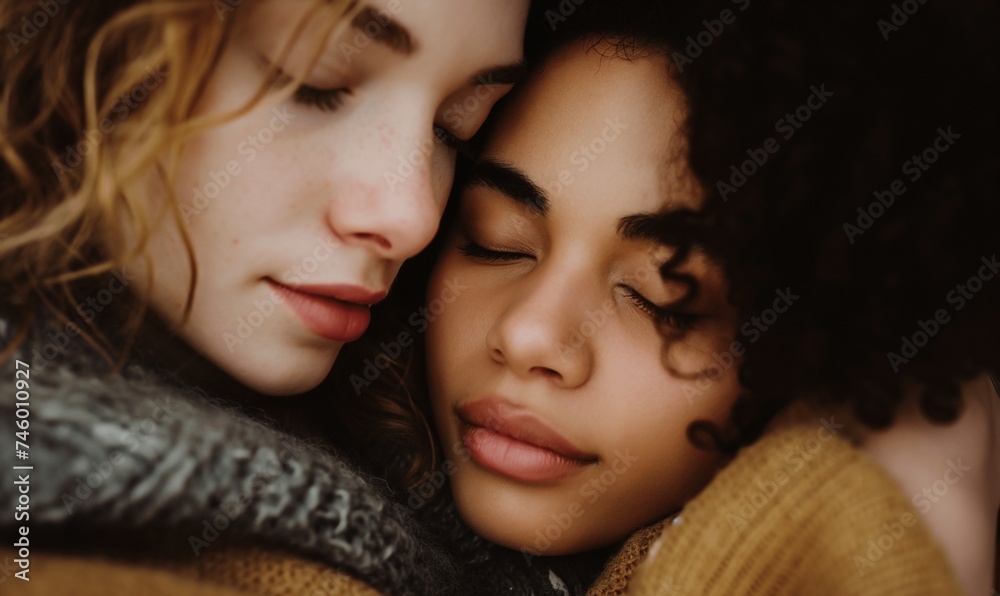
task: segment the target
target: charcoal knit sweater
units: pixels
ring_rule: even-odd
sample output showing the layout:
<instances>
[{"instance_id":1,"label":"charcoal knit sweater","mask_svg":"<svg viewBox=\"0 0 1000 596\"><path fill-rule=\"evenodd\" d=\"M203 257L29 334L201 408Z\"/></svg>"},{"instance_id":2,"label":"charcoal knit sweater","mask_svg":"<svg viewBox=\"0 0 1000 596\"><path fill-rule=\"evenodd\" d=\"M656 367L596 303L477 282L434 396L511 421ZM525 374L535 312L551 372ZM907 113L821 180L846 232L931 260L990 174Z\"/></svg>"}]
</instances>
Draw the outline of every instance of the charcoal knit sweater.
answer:
<instances>
[{"instance_id":1,"label":"charcoal knit sweater","mask_svg":"<svg viewBox=\"0 0 1000 596\"><path fill-rule=\"evenodd\" d=\"M130 363L121 374L97 373L107 367L78 337L53 356L48 323L39 323L12 359L0 364L0 432L8 459L0 469L0 511L13 512L19 498L14 483L20 474L30 474L30 528L36 538L33 548L81 549L89 553L113 553L137 544L153 548L197 555L226 541L244 545L264 545L312 558L360 578L382 592L393 594L445 594L468 591L474 584L477 591L530 594L574 594L586 589L586 579L564 578L537 560L530 566L515 555L478 540L459 521L447 503L435 509L435 519L416 523L410 510L390 498L384 484L374 481L329 449L303 441L256 420L234 406L140 364ZM18 404L25 404L29 412L28 459L16 460L13 453ZM29 400L19 402L15 396L16 359L29 364ZM10 344L14 330L9 319L0 318L0 349ZM11 537L13 515L4 514L0 529ZM31 471L14 470L13 465L32 465Z\"/></svg>"}]
</instances>

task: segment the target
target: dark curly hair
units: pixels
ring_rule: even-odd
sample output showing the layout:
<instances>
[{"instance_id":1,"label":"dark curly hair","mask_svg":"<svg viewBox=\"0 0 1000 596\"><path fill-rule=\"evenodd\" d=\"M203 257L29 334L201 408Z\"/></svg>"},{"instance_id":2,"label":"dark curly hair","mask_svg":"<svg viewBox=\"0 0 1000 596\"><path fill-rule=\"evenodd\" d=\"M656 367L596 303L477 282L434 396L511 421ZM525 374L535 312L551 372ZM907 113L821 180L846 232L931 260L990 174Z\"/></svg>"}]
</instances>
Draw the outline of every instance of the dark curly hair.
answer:
<instances>
[{"instance_id":1,"label":"dark curly hair","mask_svg":"<svg viewBox=\"0 0 1000 596\"><path fill-rule=\"evenodd\" d=\"M961 406L957 382L1000 365L1000 280L994 280L1000 220L996 197L998 154L994 142L996 70L981 62L996 53L997 6L986 2L903 4L905 11L869 2L830 3L825 5L773 1L751 5L680 77L690 102L690 166L708 190L709 243L722 262L732 289L731 300L745 319L770 308L776 288L792 288L802 299L749 349L739 371L747 393L734 407L731 420L742 442L756 438L769 418L793 399L807 395L850 404L860 421L876 428L889 425L909 386L918 386L921 409L931 421L953 421ZM735 192L733 168L760 157L762 147L771 154ZM781 144L770 153L767 138Z\"/></svg>"},{"instance_id":2,"label":"dark curly hair","mask_svg":"<svg viewBox=\"0 0 1000 596\"><path fill-rule=\"evenodd\" d=\"M882 4L858 0L821 4L774 0L715 0L710 2L590 1L535 2L529 26L527 55L536 62L571 40L598 37L615 42L627 59L630 49L665 51L673 58L672 73L688 97L689 165L707 193L701 210L663 214L659 231L664 240L681 248L661 272L671 277L694 245L710 252L722 265L730 283L730 300L748 325L771 307L779 291L800 297L778 320L743 327L746 350L738 372L745 391L737 400L725 429L699 421L688 430L692 439L731 452L755 440L775 414L797 398L849 404L861 422L873 427L887 427L904 398L915 394L927 419L943 423L955 419L962 406L958 382L984 372L995 373L1000 357L1000 279L993 280L1000 228L996 187L999 159L996 143L995 68L998 5L984 1ZM434 250L410 265L387 309L414 312ZM363 350L337 361L345 374L361 370ZM413 439L426 445L425 421ZM406 416L398 406L392 414L397 421Z\"/></svg>"},{"instance_id":3,"label":"dark curly hair","mask_svg":"<svg viewBox=\"0 0 1000 596\"><path fill-rule=\"evenodd\" d=\"M1000 159L995 141L997 69L987 62L997 56L998 5L983 1L885 4L859 1L817 4L776 0L731 0L707 2L590 2L570 14L548 20L557 30L543 48L599 33L625 48L644 47L667 52L672 57L673 73L688 98L689 165L707 193L701 210L665 214L660 221L662 238L682 248L662 270L670 278L694 245L706 249L722 264L731 287L730 300L741 315L744 355L738 371L745 393L736 401L726 430L697 422L691 429L691 438L709 436L717 446L731 452L757 438L774 414L799 397L849 404L860 421L874 428L887 427L904 398L914 392L927 419L940 422L954 421L962 406L957 384L982 372L994 373L1000 363L1000 283L996 276L1000 218L996 184ZM778 319L758 323L782 291L798 298Z\"/></svg>"}]
</instances>

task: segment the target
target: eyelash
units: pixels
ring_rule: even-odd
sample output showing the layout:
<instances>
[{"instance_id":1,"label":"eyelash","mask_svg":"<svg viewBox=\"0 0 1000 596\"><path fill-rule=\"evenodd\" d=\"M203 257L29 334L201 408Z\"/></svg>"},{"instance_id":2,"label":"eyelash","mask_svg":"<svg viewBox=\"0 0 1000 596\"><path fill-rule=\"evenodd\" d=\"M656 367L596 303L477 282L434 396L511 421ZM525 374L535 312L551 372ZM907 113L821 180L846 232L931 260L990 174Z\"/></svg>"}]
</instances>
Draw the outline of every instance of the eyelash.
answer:
<instances>
[{"instance_id":1,"label":"eyelash","mask_svg":"<svg viewBox=\"0 0 1000 596\"><path fill-rule=\"evenodd\" d=\"M457 138L454 134L440 126L434 125L434 131L435 137L441 142L455 150L460 154L471 159L474 157L473 151L470 143Z\"/></svg>"},{"instance_id":2,"label":"eyelash","mask_svg":"<svg viewBox=\"0 0 1000 596\"><path fill-rule=\"evenodd\" d=\"M295 102L305 106L314 107L323 112L333 112L342 105L346 97L351 94L350 90L344 87L332 89L321 89L307 85L301 85L294 91L293 98Z\"/></svg>"},{"instance_id":3,"label":"eyelash","mask_svg":"<svg viewBox=\"0 0 1000 596\"><path fill-rule=\"evenodd\" d=\"M642 310L650 316L656 321L681 331L689 331L693 329L701 317L694 313L683 313L670 310L656 305L651 302L632 288L627 286L621 286L625 291L626 295Z\"/></svg>"},{"instance_id":4,"label":"eyelash","mask_svg":"<svg viewBox=\"0 0 1000 596\"><path fill-rule=\"evenodd\" d=\"M321 89L307 85L300 85L293 94L293 100L300 105L316 108L325 113L332 112L341 107L347 96L351 95L350 89L343 87L332 89ZM453 133L435 124L433 131L436 139L466 157L472 157L472 152L470 144L458 138Z\"/></svg>"},{"instance_id":5,"label":"eyelash","mask_svg":"<svg viewBox=\"0 0 1000 596\"><path fill-rule=\"evenodd\" d=\"M469 241L459 246L459 251L465 256L480 261L492 263L509 263L532 257L528 255L521 253L498 251L486 248L471 241Z\"/></svg>"},{"instance_id":6,"label":"eyelash","mask_svg":"<svg viewBox=\"0 0 1000 596\"><path fill-rule=\"evenodd\" d=\"M691 331L700 319L700 315L692 313L682 313L669 310L654 304L633 288L623 285L619 286L624 290L627 297L641 310L656 321L681 331ZM459 251L465 256L482 262L506 264L533 257L527 254L494 250L486 248L471 241L469 241L459 246Z\"/></svg>"}]
</instances>

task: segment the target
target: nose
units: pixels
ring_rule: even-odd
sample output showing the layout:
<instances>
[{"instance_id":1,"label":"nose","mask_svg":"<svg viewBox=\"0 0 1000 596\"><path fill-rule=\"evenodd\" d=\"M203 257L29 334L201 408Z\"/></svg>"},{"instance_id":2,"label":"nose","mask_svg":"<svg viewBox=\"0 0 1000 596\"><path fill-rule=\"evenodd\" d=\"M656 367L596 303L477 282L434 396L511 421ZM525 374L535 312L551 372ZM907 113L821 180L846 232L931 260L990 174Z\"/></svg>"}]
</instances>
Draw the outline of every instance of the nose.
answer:
<instances>
[{"instance_id":1,"label":"nose","mask_svg":"<svg viewBox=\"0 0 1000 596\"><path fill-rule=\"evenodd\" d=\"M545 378L561 388L574 388L586 383L592 372L595 355L593 347L597 326L586 318L579 294L567 285L559 287L552 283L538 283L513 301L489 330L486 339L487 349L492 360L508 367L522 379Z\"/></svg>"},{"instance_id":2,"label":"nose","mask_svg":"<svg viewBox=\"0 0 1000 596\"><path fill-rule=\"evenodd\" d=\"M434 143L430 117L423 133L400 135L398 142L369 133L368 138L358 143L364 148L352 158L354 162L347 174L352 179L339 190L348 196L335 197L328 205L327 221L335 236L344 244L362 246L389 260L402 260L414 256L429 244L438 229L453 172L453 161L445 164L441 157L441 148ZM416 131L417 127L410 121L406 129ZM436 167L447 171L434 171Z\"/></svg>"}]
</instances>

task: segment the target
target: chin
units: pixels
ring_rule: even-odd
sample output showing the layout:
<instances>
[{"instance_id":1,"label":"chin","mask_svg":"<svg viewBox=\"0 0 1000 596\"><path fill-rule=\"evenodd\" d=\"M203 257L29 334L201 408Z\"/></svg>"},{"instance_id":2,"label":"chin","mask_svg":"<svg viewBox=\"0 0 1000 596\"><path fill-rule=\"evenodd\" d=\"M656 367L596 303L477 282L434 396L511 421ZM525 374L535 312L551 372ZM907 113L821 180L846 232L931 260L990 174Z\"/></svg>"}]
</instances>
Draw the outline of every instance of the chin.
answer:
<instances>
[{"instance_id":1,"label":"chin","mask_svg":"<svg viewBox=\"0 0 1000 596\"><path fill-rule=\"evenodd\" d=\"M238 379L246 386L253 391L266 396L279 397L289 397L299 395L307 392L318 386L323 379L323 377L316 379Z\"/></svg>"},{"instance_id":2,"label":"chin","mask_svg":"<svg viewBox=\"0 0 1000 596\"><path fill-rule=\"evenodd\" d=\"M537 524L527 522L522 518L514 520L506 516L498 516L495 511L480 511L470 516L460 510L463 518L476 533L492 542L515 551L536 556L559 556L579 553L595 547L580 540L572 526L565 523L561 525L555 520L551 518L541 521Z\"/></svg>"},{"instance_id":3,"label":"chin","mask_svg":"<svg viewBox=\"0 0 1000 596\"><path fill-rule=\"evenodd\" d=\"M327 378L340 349L332 354L313 354L309 356L290 354L282 358L262 358L263 362L255 362L244 361L243 366L229 372L234 379L251 390L266 396L282 397L303 394L315 388Z\"/></svg>"},{"instance_id":4,"label":"chin","mask_svg":"<svg viewBox=\"0 0 1000 596\"><path fill-rule=\"evenodd\" d=\"M555 556L579 553L607 543L599 540L595 541L584 520L574 518L567 512L568 502L533 503L529 496L502 495L505 491L483 486L473 486L457 487L453 484L453 495L460 516L471 529L484 538L503 547L535 556Z\"/></svg>"}]
</instances>

